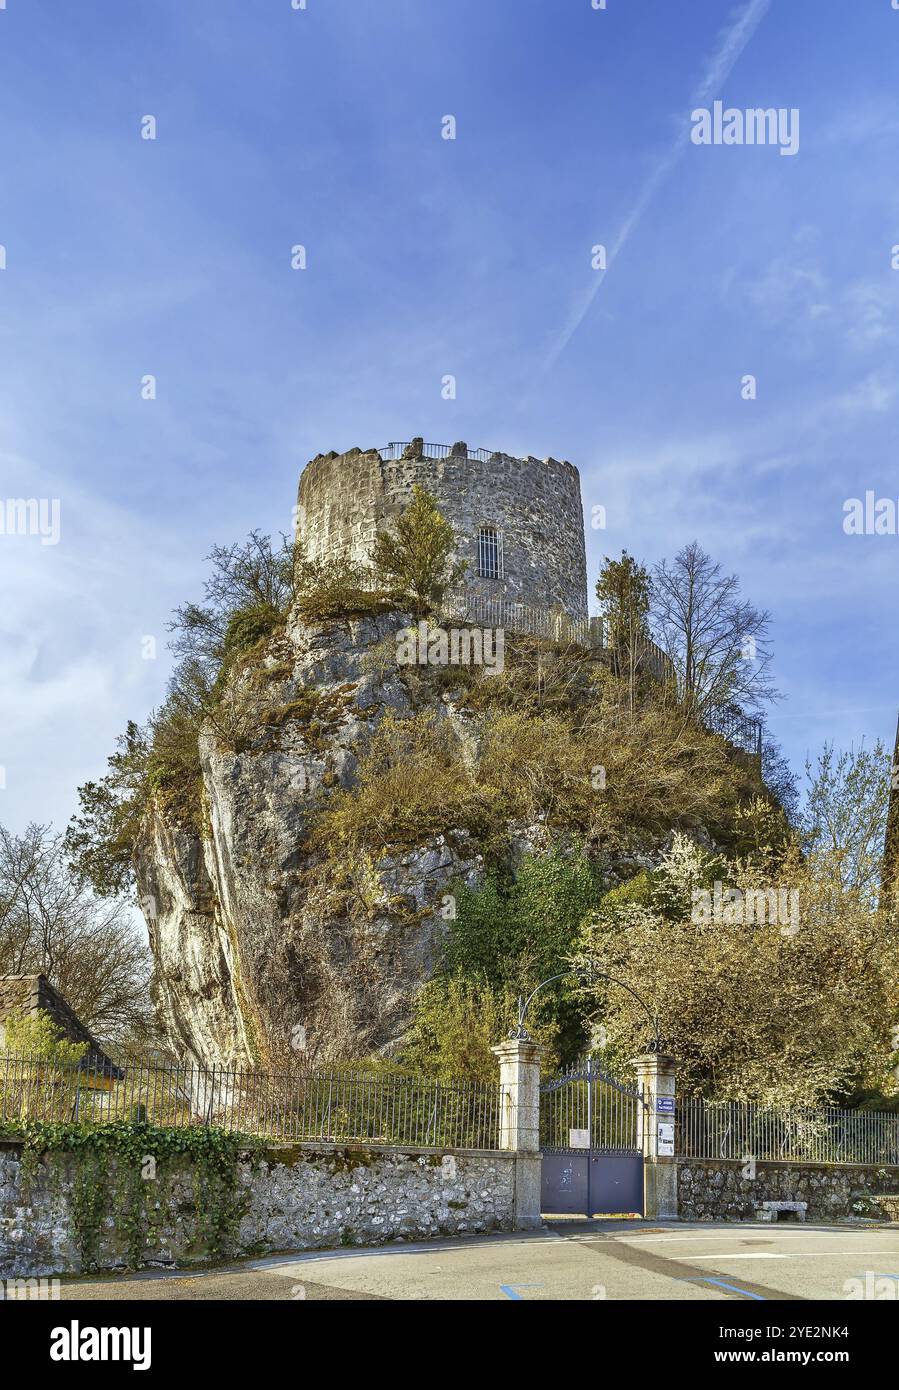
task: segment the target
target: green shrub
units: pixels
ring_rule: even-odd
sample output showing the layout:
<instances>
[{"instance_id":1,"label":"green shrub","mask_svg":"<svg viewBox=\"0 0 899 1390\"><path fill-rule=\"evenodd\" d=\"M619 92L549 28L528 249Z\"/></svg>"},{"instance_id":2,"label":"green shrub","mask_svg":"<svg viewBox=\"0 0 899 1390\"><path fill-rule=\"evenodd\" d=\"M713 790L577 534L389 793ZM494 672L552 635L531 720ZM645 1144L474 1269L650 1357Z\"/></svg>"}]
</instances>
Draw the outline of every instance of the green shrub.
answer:
<instances>
[{"instance_id":1,"label":"green shrub","mask_svg":"<svg viewBox=\"0 0 899 1390\"><path fill-rule=\"evenodd\" d=\"M270 636L284 624L285 617L283 612L270 603L259 603L236 611L229 617L224 643L225 665L238 654L253 646L261 640Z\"/></svg>"},{"instance_id":2,"label":"green shrub","mask_svg":"<svg viewBox=\"0 0 899 1390\"><path fill-rule=\"evenodd\" d=\"M544 980L565 971L585 917L595 908L602 887L599 868L578 850L566 854L557 849L542 855L524 855L514 879L490 873L480 891L460 886L455 896L456 915L447 935L446 953L448 970L463 979L484 981L501 994L526 995ZM589 1032L585 1012L573 978L568 978L539 993L532 1007L534 1024L551 1029L555 1049L563 1060L573 1060L582 1050Z\"/></svg>"},{"instance_id":3,"label":"green shrub","mask_svg":"<svg viewBox=\"0 0 899 1390\"><path fill-rule=\"evenodd\" d=\"M65 1065L76 1065L88 1051L88 1042L70 1042L61 1028L46 1011L41 1010L36 1014L14 1014L7 1017L2 1026L4 1049L8 1052L34 1059Z\"/></svg>"},{"instance_id":4,"label":"green shrub","mask_svg":"<svg viewBox=\"0 0 899 1390\"><path fill-rule=\"evenodd\" d=\"M517 1016L514 990L492 986L485 978L444 975L431 980L421 990L415 1002L412 1025L402 1045L400 1059L404 1065L447 1081L462 1080L496 1083L498 1063L490 1048L508 1034ZM555 1056L555 1029L545 1022L536 1026L533 1034L547 1049L547 1061L550 1065Z\"/></svg>"}]
</instances>

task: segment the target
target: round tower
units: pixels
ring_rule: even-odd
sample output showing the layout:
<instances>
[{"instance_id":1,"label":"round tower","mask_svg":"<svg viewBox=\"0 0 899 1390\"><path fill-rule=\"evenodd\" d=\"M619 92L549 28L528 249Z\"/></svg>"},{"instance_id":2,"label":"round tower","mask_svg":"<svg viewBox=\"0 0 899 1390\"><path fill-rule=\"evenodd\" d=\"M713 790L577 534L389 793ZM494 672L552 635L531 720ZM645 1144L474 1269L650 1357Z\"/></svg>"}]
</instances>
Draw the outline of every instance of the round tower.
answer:
<instances>
[{"instance_id":1,"label":"round tower","mask_svg":"<svg viewBox=\"0 0 899 1390\"><path fill-rule=\"evenodd\" d=\"M489 598L502 598L540 608L560 607L574 620L587 618L587 573L579 472L570 462L552 459L518 458L499 452L468 450L467 445L427 446L418 438L407 445L390 445L384 449L319 455L305 467L299 482L297 533L307 556L316 561L340 555L367 564L376 532L406 507L416 483L428 491L456 530L458 558L467 563L463 587Z\"/></svg>"}]
</instances>

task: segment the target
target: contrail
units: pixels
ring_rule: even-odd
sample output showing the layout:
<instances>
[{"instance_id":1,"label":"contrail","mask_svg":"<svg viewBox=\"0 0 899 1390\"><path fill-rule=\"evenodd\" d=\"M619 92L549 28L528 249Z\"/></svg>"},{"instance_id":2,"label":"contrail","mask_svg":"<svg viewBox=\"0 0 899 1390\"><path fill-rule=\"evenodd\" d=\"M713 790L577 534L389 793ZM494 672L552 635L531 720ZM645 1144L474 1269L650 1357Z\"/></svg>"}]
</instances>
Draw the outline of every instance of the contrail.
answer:
<instances>
[{"instance_id":1,"label":"contrail","mask_svg":"<svg viewBox=\"0 0 899 1390\"><path fill-rule=\"evenodd\" d=\"M592 285L572 312L551 348L544 365L547 371L553 367L586 316L609 270L631 235L659 187L672 171L689 142L690 126L685 122L667 150L660 156L641 189L607 254L607 269L596 274ZM711 56L697 85L689 95L689 104L691 109L706 103L712 94L717 94L769 8L772 0L748 0L736 17L720 34L717 48Z\"/></svg>"}]
</instances>

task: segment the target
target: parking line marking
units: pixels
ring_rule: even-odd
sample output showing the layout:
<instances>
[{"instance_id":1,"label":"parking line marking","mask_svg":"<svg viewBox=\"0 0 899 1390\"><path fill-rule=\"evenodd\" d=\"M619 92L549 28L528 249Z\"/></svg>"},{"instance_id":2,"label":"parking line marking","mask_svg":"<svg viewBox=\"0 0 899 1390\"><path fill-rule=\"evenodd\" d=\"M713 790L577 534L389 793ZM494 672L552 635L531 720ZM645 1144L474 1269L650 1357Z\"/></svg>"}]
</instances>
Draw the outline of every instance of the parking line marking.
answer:
<instances>
[{"instance_id":1,"label":"parking line marking","mask_svg":"<svg viewBox=\"0 0 899 1390\"><path fill-rule=\"evenodd\" d=\"M772 1252L732 1253L721 1252L717 1254L697 1254L686 1258L693 1260L740 1260L763 1259L783 1259L793 1257L783 1253Z\"/></svg>"},{"instance_id":2,"label":"parking line marking","mask_svg":"<svg viewBox=\"0 0 899 1390\"><path fill-rule=\"evenodd\" d=\"M709 1277L702 1277L697 1279L677 1278L676 1282L706 1283L714 1285L757 1301L767 1301L764 1296L729 1284L723 1281Z\"/></svg>"}]
</instances>

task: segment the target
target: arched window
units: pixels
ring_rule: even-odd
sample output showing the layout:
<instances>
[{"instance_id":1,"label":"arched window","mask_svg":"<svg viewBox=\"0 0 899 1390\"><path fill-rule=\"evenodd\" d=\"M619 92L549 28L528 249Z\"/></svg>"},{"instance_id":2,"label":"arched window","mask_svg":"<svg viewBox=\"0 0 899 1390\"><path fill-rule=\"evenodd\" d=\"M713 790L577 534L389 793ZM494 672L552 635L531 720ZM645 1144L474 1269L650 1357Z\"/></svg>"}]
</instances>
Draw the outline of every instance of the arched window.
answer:
<instances>
[{"instance_id":1,"label":"arched window","mask_svg":"<svg viewBox=\"0 0 899 1390\"><path fill-rule=\"evenodd\" d=\"M481 526L478 533L478 573L479 577L491 579L503 579L502 534L493 526Z\"/></svg>"}]
</instances>

